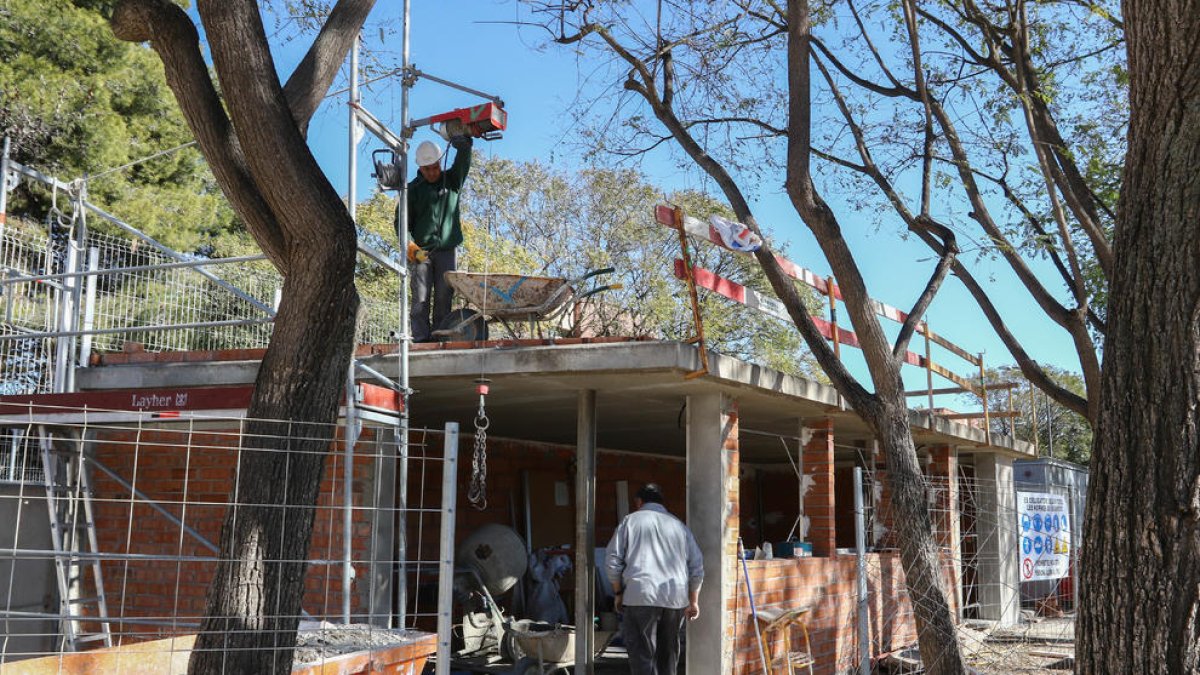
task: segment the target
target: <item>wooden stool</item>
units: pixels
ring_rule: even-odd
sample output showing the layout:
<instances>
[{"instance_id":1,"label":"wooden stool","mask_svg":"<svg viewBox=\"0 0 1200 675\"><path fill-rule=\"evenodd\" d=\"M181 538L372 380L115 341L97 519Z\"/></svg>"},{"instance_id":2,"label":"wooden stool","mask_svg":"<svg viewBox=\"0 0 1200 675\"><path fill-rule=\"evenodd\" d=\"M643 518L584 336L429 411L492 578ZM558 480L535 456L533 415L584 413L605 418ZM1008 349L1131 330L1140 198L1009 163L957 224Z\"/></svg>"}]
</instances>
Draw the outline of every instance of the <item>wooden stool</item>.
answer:
<instances>
[{"instance_id":1,"label":"wooden stool","mask_svg":"<svg viewBox=\"0 0 1200 675\"><path fill-rule=\"evenodd\" d=\"M766 675L793 675L799 670L805 669L812 675L814 662L810 646L806 617L812 608L806 606L792 609L780 608L768 608L757 611L757 619L764 624L762 634L767 658ZM792 651L791 628L799 628L803 638L802 650ZM783 654L777 657L772 639L777 633L783 646Z\"/></svg>"}]
</instances>

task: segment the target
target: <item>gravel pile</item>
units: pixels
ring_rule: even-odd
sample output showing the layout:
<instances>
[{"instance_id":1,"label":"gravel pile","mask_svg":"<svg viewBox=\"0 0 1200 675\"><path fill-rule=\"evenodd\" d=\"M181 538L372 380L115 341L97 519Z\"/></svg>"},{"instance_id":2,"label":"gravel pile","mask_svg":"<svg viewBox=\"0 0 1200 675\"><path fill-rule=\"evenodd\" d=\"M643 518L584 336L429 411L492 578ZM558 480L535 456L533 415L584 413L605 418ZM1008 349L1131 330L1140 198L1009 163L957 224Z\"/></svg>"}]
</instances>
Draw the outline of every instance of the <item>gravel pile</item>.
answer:
<instances>
[{"instance_id":1,"label":"gravel pile","mask_svg":"<svg viewBox=\"0 0 1200 675\"><path fill-rule=\"evenodd\" d=\"M334 624L326 622L301 622L294 659L295 665L309 665L349 653L383 647L399 646L411 641L421 634L408 631L383 629L369 624Z\"/></svg>"}]
</instances>

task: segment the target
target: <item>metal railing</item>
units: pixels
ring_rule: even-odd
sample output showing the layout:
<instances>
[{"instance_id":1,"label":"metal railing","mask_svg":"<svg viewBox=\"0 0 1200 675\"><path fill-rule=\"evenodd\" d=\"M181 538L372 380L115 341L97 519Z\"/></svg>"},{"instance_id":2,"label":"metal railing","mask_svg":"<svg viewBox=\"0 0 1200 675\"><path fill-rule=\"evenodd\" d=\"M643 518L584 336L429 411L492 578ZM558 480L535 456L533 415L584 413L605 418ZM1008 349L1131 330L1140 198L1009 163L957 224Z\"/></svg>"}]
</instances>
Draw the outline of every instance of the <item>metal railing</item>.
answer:
<instances>
[{"instance_id":1,"label":"metal railing","mask_svg":"<svg viewBox=\"0 0 1200 675\"><path fill-rule=\"evenodd\" d=\"M53 193L56 206L44 223L20 219L0 220L0 263L0 395L71 391L75 367L87 365L94 351L120 351L131 342L150 352L265 348L270 340L274 310L279 300L282 278L262 255L215 259L174 251L88 201L82 183L66 183L8 159L7 172ZM392 298L363 298L358 329L359 343L395 342L401 329L397 301L403 266L364 245L361 266L382 267L388 277L383 284ZM100 232L88 226L89 219L103 221L108 229L128 236Z\"/></svg>"}]
</instances>

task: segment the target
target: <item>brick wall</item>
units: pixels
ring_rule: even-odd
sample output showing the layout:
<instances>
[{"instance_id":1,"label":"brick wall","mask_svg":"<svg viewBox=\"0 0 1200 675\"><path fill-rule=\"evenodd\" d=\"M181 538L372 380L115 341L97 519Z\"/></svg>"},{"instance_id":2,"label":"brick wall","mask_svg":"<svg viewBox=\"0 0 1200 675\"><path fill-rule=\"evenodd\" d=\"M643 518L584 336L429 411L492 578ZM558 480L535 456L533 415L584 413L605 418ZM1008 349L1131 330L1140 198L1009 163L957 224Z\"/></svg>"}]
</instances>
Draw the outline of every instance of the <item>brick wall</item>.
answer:
<instances>
[{"instance_id":1,"label":"brick wall","mask_svg":"<svg viewBox=\"0 0 1200 675\"><path fill-rule=\"evenodd\" d=\"M143 502L131 500L130 491L98 471L94 473L96 523L101 552L144 555L146 560L105 562L103 571L110 615L159 619L174 617L184 624L198 623L216 563L165 558L210 557L215 554ZM95 445L97 459L216 544L234 482L239 435L236 429L107 429L99 433ZM522 471L532 472L531 492L554 490L550 478L567 482L569 502L563 509L574 526L574 447L493 438L488 441L487 508L479 511L468 504L473 436L460 436L456 535L459 540L484 523L515 524L518 533L523 531ZM412 432L409 469L408 559L412 561L410 603L421 593L419 611L431 612L435 599L440 520L443 440L440 433ZM642 483L653 481L662 484L670 511L685 518L685 476L682 459L599 451L597 458L596 546L606 546L618 523L617 482L627 481L630 500ZM309 559L338 561L342 555L343 454L340 439L326 460ZM317 618L339 618L342 605L342 566L337 564L309 566L303 608ZM372 510L360 507L354 513L352 553L355 564L352 611L365 613L368 601L368 562L372 556L390 560L390 552L371 552ZM379 468L373 457L393 446L375 443L374 431L368 428L361 435L354 464L355 506L369 508ZM153 637L172 633L168 627L132 624L114 625L115 632ZM562 588L569 604L573 579L568 575ZM534 511L533 521L545 520L550 514ZM415 566L418 561L428 561L418 576ZM194 631L185 624L177 632ZM572 536L559 543L574 543Z\"/></svg>"},{"instance_id":2,"label":"brick wall","mask_svg":"<svg viewBox=\"0 0 1200 675\"><path fill-rule=\"evenodd\" d=\"M807 540L813 544L813 556L832 556L836 549L834 445L833 422L830 418L808 423L815 433L803 450L803 472L812 477L813 483L804 498L804 515L810 520Z\"/></svg>"},{"instance_id":3,"label":"brick wall","mask_svg":"<svg viewBox=\"0 0 1200 675\"><path fill-rule=\"evenodd\" d=\"M856 669L858 660L856 587L857 567L855 555L833 555L836 538L836 515L852 510L852 491L835 498L832 428L825 421L807 424L817 431L804 449L804 473L813 477L815 483L804 498L804 509L811 522L808 540L814 544L815 557L747 562L750 580L757 608L791 608L813 606L807 620L816 673L835 673ZM869 600L870 653L872 657L916 643L916 631L894 533L888 473L880 455L873 474L883 488L874 512L885 533L866 559ZM935 526L941 551L943 582L948 588L958 589L960 553L957 501L957 464L954 448L941 446L932 448L929 473L935 488L933 505ZM732 596L735 661L734 674L762 673L745 580L739 569L738 585ZM763 514L780 509L794 518L796 492L778 484L795 478L786 473L766 473L762 479ZM779 525L758 524L758 477L750 471L743 478L742 505L745 521L755 519L755 526L747 529L747 537L755 537L763 530L769 541L780 542ZM953 610L963 603L957 590L948 596ZM799 631L793 631L793 649L798 648ZM783 646L776 640L774 647L781 656Z\"/></svg>"},{"instance_id":4,"label":"brick wall","mask_svg":"<svg viewBox=\"0 0 1200 675\"><path fill-rule=\"evenodd\" d=\"M105 553L132 554L148 557L127 561L104 561L103 572L109 615L155 619L174 618L185 624L197 624L205 606L205 597L216 563L185 558L215 556L208 548L140 500L132 500L130 491L99 471L94 474L94 510L100 550ZM236 430L129 429L101 431L95 445L96 458L213 543L218 543L237 464L238 434ZM343 550L342 490L344 462L340 451L328 454L315 519L309 559L339 560ZM341 565L311 565L305 583L304 609L315 617L339 617L342 605ZM376 468L371 429L363 432L354 467L355 506L363 506L363 495L372 495ZM369 511L354 510L352 551L357 579L366 578L371 545ZM113 626L115 631L125 634L163 635L173 632L167 627L132 623ZM365 591L356 584L352 611L365 612ZM191 632L195 629L182 625L177 632Z\"/></svg>"},{"instance_id":5,"label":"brick wall","mask_svg":"<svg viewBox=\"0 0 1200 675\"><path fill-rule=\"evenodd\" d=\"M856 668L858 663L856 578L857 562L854 555L829 556L746 562L756 609L812 607L806 621L816 674L843 672ZM868 623L870 634L870 653L872 657L914 644L916 640L915 626L898 552L867 553L866 564L868 580ZM762 671L745 578L739 573L735 599L734 627L735 675L748 675ZM802 649L799 629L792 633L793 649ZM782 655L782 644L777 639L769 644L776 656Z\"/></svg>"},{"instance_id":6,"label":"brick wall","mask_svg":"<svg viewBox=\"0 0 1200 675\"><path fill-rule=\"evenodd\" d=\"M732 645L736 636L737 612L736 596L738 585L737 567L741 512L740 507L740 477L739 412L735 402L729 402L725 411L726 419L722 426L724 431L723 448L726 469L725 488L725 499L727 504L724 544L724 561L726 561L726 570L723 594L725 601L727 619L724 631L726 644ZM728 663L735 663L732 658Z\"/></svg>"}]
</instances>

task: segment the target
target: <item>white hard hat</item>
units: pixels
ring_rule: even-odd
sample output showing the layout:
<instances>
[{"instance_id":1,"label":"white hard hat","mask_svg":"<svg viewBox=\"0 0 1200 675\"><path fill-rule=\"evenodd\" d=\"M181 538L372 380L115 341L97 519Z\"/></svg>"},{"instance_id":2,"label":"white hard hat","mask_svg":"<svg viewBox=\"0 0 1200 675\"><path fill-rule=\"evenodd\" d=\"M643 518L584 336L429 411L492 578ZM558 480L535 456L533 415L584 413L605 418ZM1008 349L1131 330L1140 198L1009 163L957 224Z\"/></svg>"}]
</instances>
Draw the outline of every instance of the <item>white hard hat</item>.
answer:
<instances>
[{"instance_id":1,"label":"white hard hat","mask_svg":"<svg viewBox=\"0 0 1200 675\"><path fill-rule=\"evenodd\" d=\"M440 160L443 154L442 148L438 144L427 140L420 143L416 149L415 158L418 166L427 166L437 164Z\"/></svg>"}]
</instances>

